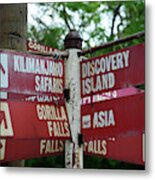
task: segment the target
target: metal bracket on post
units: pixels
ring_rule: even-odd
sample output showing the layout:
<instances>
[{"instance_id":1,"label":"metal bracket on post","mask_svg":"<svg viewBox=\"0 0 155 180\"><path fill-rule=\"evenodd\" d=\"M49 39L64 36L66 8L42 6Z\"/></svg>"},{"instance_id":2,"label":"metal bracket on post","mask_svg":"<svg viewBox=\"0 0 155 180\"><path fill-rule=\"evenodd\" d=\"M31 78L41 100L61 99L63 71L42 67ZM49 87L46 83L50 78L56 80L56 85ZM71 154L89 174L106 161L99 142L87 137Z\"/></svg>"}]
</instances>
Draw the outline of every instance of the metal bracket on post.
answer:
<instances>
[{"instance_id":1,"label":"metal bracket on post","mask_svg":"<svg viewBox=\"0 0 155 180\"><path fill-rule=\"evenodd\" d=\"M80 148L83 143L83 134L79 133L81 134L78 134L78 144Z\"/></svg>"},{"instance_id":2,"label":"metal bracket on post","mask_svg":"<svg viewBox=\"0 0 155 180\"><path fill-rule=\"evenodd\" d=\"M64 96L67 102L70 100L70 89L66 89L65 87L64 92Z\"/></svg>"}]
</instances>

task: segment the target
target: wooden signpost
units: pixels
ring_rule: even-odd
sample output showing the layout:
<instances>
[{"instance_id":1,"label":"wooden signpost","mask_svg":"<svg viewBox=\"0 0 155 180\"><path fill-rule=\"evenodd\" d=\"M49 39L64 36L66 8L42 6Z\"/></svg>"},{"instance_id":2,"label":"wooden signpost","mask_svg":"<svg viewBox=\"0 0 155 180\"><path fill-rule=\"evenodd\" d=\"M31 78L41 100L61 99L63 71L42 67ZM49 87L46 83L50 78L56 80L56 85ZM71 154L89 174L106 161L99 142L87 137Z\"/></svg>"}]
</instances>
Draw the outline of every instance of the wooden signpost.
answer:
<instances>
[{"instance_id":1,"label":"wooden signpost","mask_svg":"<svg viewBox=\"0 0 155 180\"><path fill-rule=\"evenodd\" d=\"M67 168L83 168L83 146L85 154L99 156L132 163L144 165L144 139L145 135L144 122L144 99L145 94L143 90L138 90L133 86L139 85L144 83L144 44L140 44L135 46L130 47L98 57L86 60L81 59L77 55L81 46L72 47L66 40L66 49L69 49L69 56L66 64L61 60L55 60L51 58L27 54L5 50L0 50L0 89L2 93L0 93L0 161L2 162L59 154L65 149L65 163ZM44 49L36 44L36 49L33 43L28 42L28 49L38 51L38 47L44 51L54 51L47 48ZM79 44L82 40L78 37ZM82 134L84 141L82 145ZM73 42L74 45L78 44Z\"/></svg>"}]
</instances>

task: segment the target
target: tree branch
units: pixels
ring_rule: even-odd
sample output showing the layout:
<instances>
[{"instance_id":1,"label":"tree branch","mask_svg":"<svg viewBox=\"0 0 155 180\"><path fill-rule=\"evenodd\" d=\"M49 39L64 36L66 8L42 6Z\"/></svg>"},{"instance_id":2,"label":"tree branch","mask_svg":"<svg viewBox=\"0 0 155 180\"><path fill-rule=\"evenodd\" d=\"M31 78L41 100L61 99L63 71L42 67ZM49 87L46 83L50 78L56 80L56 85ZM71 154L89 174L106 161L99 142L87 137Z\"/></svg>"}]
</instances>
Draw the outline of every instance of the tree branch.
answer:
<instances>
[{"instance_id":1,"label":"tree branch","mask_svg":"<svg viewBox=\"0 0 155 180\"><path fill-rule=\"evenodd\" d=\"M122 16L121 16L119 12L118 16L119 15L121 22L117 25L118 37L119 39L121 35L120 32L120 26L123 25L123 20L124 20Z\"/></svg>"},{"instance_id":2,"label":"tree branch","mask_svg":"<svg viewBox=\"0 0 155 180\"><path fill-rule=\"evenodd\" d=\"M71 30L71 28L67 18L67 14L66 9L64 4L63 7L64 19L66 25L69 30Z\"/></svg>"},{"instance_id":3,"label":"tree branch","mask_svg":"<svg viewBox=\"0 0 155 180\"><path fill-rule=\"evenodd\" d=\"M112 21L111 32L110 36L113 36L114 34L114 27L116 18L119 13L119 10L121 6L121 4L117 4L119 5L114 9L114 13Z\"/></svg>"}]
</instances>

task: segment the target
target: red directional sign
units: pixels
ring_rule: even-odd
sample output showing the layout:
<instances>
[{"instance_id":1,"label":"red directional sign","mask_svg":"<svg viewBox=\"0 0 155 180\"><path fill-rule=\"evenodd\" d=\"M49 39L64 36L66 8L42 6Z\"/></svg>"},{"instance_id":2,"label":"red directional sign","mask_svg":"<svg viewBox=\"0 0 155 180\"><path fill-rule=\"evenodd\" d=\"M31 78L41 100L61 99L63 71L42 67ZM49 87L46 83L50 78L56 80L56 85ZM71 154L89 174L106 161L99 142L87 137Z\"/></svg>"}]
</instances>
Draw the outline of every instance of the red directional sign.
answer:
<instances>
[{"instance_id":1,"label":"red directional sign","mask_svg":"<svg viewBox=\"0 0 155 180\"><path fill-rule=\"evenodd\" d=\"M125 96L129 96L134 94L138 94L140 92L144 92L144 90L133 87L129 87L129 88L120 89L107 92L105 92L91 96L89 96L82 98L82 105L87 104L93 103L101 101L110 100L117 98L123 97Z\"/></svg>"},{"instance_id":2,"label":"red directional sign","mask_svg":"<svg viewBox=\"0 0 155 180\"><path fill-rule=\"evenodd\" d=\"M144 164L144 151L143 153L144 145L143 139L144 127L144 92L137 93L137 92L132 95L109 100L82 106L81 111L82 116L81 119L81 130L84 136L85 148L85 153L88 154L103 156L106 158L139 164Z\"/></svg>"},{"instance_id":3,"label":"red directional sign","mask_svg":"<svg viewBox=\"0 0 155 180\"><path fill-rule=\"evenodd\" d=\"M0 91L4 91L12 93L25 94L45 94L59 96L63 96L64 78L64 61L60 60L56 60L56 61L50 58L46 57L39 56L22 53L11 51L4 50L0 50Z\"/></svg>"},{"instance_id":4,"label":"red directional sign","mask_svg":"<svg viewBox=\"0 0 155 180\"><path fill-rule=\"evenodd\" d=\"M6 139L2 138L1 140L0 138L0 163L17 160L28 159L39 157L43 157L47 156L56 155L63 153L64 147L64 142L61 140L42 139L34 139L11 139L13 138Z\"/></svg>"},{"instance_id":5,"label":"red directional sign","mask_svg":"<svg viewBox=\"0 0 155 180\"><path fill-rule=\"evenodd\" d=\"M35 95L37 94L32 95L34 94L29 95L13 93L5 92L0 92L0 99L4 100L8 99L9 100L24 101L31 102L45 102L58 103L56 102L62 103L64 102L64 98L59 96L49 95L41 94Z\"/></svg>"},{"instance_id":6,"label":"red directional sign","mask_svg":"<svg viewBox=\"0 0 155 180\"><path fill-rule=\"evenodd\" d=\"M36 42L29 40L27 42L27 49L28 51L39 52L46 53L57 52L58 50L54 48L48 46L42 45Z\"/></svg>"},{"instance_id":7,"label":"red directional sign","mask_svg":"<svg viewBox=\"0 0 155 180\"><path fill-rule=\"evenodd\" d=\"M70 137L70 129L69 125L67 112L64 104L56 104L48 103L28 102L6 101L1 101L0 104L0 137L2 138L27 139L49 138L54 139L69 139Z\"/></svg>"},{"instance_id":8,"label":"red directional sign","mask_svg":"<svg viewBox=\"0 0 155 180\"><path fill-rule=\"evenodd\" d=\"M94 155L110 159L122 161L130 163L139 164L144 165L145 160L144 155L145 157L145 149L144 134L138 133L139 134L135 134L122 137L118 136L116 137L106 138L96 138L98 139L85 138L85 154L88 155Z\"/></svg>"},{"instance_id":9,"label":"red directional sign","mask_svg":"<svg viewBox=\"0 0 155 180\"><path fill-rule=\"evenodd\" d=\"M116 136L123 136L131 134L140 133L142 133L144 130L144 92L140 93L129 96L120 98L113 99L109 101L105 101L82 106L81 111L81 130L84 135L84 138L91 137L96 138Z\"/></svg>"},{"instance_id":10,"label":"red directional sign","mask_svg":"<svg viewBox=\"0 0 155 180\"><path fill-rule=\"evenodd\" d=\"M87 60L83 60L80 65L81 66L80 71L81 69L80 75L81 73L81 96L83 97L92 95L113 90L129 87L133 85L136 85L144 83L144 69L145 71L144 62L144 44L140 44L135 46L130 47L114 52Z\"/></svg>"}]
</instances>

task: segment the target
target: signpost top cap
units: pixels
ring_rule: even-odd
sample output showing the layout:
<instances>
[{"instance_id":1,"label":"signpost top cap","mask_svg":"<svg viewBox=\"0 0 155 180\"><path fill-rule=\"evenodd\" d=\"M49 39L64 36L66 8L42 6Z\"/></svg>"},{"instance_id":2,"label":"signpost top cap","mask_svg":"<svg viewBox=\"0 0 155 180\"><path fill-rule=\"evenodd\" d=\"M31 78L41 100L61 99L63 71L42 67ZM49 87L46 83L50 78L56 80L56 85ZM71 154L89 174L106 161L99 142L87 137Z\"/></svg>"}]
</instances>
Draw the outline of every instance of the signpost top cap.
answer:
<instances>
[{"instance_id":1,"label":"signpost top cap","mask_svg":"<svg viewBox=\"0 0 155 180\"><path fill-rule=\"evenodd\" d=\"M70 30L70 31L66 36L64 42L65 49L72 49L70 48L82 49L82 42L83 40L80 36L78 31L74 30Z\"/></svg>"}]
</instances>

